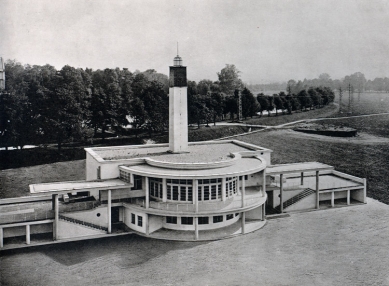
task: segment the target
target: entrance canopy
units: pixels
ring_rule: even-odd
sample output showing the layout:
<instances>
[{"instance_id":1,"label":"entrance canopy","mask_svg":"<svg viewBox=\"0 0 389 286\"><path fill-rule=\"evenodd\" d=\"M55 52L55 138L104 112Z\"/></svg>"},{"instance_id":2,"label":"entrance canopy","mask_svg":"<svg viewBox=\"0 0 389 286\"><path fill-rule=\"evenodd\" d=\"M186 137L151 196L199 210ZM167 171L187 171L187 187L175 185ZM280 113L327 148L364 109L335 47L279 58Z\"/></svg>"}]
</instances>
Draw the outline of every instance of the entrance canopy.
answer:
<instances>
[{"instance_id":1,"label":"entrance canopy","mask_svg":"<svg viewBox=\"0 0 389 286\"><path fill-rule=\"evenodd\" d=\"M54 193L52 194L75 192L81 191L100 190L128 188L132 187L132 185L123 181L119 179L111 179L113 180L95 181L79 181L57 182L52 183L32 184L30 186L30 192L35 194L40 193Z\"/></svg>"},{"instance_id":2,"label":"entrance canopy","mask_svg":"<svg viewBox=\"0 0 389 286\"><path fill-rule=\"evenodd\" d=\"M290 173L308 172L317 171L327 171L334 170L334 167L329 165L317 162L306 162L302 163L284 164L274 165L268 166L266 169L266 174L269 175L285 174Z\"/></svg>"}]
</instances>

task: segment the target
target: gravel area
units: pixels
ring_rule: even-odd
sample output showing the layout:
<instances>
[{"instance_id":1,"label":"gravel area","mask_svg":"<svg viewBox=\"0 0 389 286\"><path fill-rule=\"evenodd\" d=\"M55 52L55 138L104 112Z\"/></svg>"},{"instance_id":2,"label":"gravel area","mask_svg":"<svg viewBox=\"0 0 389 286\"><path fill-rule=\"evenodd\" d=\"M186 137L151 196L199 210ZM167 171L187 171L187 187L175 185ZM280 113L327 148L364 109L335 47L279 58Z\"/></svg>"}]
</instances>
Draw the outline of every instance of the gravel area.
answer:
<instances>
[{"instance_id":1,"label":"gravel area","mask_svg":"<svg viewBox=\"0 0 389 286\"><path fill-rule=\"evenodd\" d=\"M230 239L204 243L169 242L144 238L133 235L113 238L70 243L21 250L3 253L0 258L0 285L353 285L389 285L389 206L368 198L368 204L356 206L293 214L288 217L269 220L265 227L251 234Z\"/></svg>"}]
</instances>

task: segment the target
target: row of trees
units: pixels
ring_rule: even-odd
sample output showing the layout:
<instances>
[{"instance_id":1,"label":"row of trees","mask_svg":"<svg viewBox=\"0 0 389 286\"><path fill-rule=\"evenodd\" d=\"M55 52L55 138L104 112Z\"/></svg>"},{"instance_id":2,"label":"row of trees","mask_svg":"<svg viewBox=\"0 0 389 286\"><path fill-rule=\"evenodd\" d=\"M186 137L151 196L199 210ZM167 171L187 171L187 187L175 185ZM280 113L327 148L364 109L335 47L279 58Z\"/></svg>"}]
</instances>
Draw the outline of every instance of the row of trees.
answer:
<instances>
[{"instance_id":1,"label":"row of trees","mask_svg":"<svg viewBox=\"0 0 389 286\"><path fill-rule=\"evenodd\" d=\"M259 110L262 117L263 111L267 111L270 117L271 113L274 109L277 117L279 109L283 114L287 113L290 114L294 111L301 110L305 110L315 108L319 108L330 103L334 101L335 95L331 89L327 87L311 87L307 90L303 89L299 93L295 94L286 94L285 92L281 92L278 94L273 94L273 96L267 96L262 93L257 95L257 99L259 103Z\"/></svg>"},{"instance_id":2,"label":"row of trees","mask_svg":"<svg viewBox=\"0 0 389 286\"><path fill-rule=\"evenodd\" d=\"M0 146L23 146L27 144L42 144L56 141L60 150L63 142L92 138L100 130L104 139L106 133L109 128L119 128L128 124L128 116L132 117L132 124L138 129L145 129L151 131L164 129L168 114L168 81L167 76L159 74L152 70L132 73L126 69L107 69L103 70L79 69L65 65L61 70L57 70L52 66L48 65L42 66L24 66L14 61L8 61L5 66L6 78L6 90L0 94Z\"/></svg>"},{"instance_id":3,"label":"row of trees","mask_svg":"<svg viewBox=\"0 0 389 286\"><path fill-rule=\"evenodd\" d=\"M103 138L109 130L116 133L130 123L137 134L143 130L150 133L168 130L168 77L153 70L131 72L127 69L114 69L96 70L75 68L67 65L58 71L51 65L39 66L22 65L14 61L6 61L5 70L7 79L5 92L0 93L0 146L23 146L29 144L38 144L57 143L59 151L64 142L85 140L94 137L100 132ZM208 123L227 118L234 119L238 111L238 97L241 92L242 114L244 118L251 117L260 112L273 110L291 113L291 111L326 104L333 100L333 92L328 88L304 89L295 94L282 92L272 96L259 95L255 97L249 89L244 86L240 78L240 73L234 65L226 65L218 74L218 81L202 80L198 82L188 80L188 119L190 124Z\"/></svg>"},{"instance_id":4,"label":"row of trees","mask_svg":"<svg viewBox=\"0 0 389 286\"><path fill-rule=\"evenodd\" d=\"M311 87L319 86L328 87L332 89L341 89L346 90L349 84L353 87L353 90L361 92L366 91L382 91L389 92L389 78L376 78L373 80L367 80L364 74L360 72L357 72L346 76L342 79L338 79L332 80L330 76L326 73L321 74L318 78L312 79L305 79L302 81L289 80L286 88L288 93L292 93L296 94L302 90Z\"/></svg>"}]
</instances>

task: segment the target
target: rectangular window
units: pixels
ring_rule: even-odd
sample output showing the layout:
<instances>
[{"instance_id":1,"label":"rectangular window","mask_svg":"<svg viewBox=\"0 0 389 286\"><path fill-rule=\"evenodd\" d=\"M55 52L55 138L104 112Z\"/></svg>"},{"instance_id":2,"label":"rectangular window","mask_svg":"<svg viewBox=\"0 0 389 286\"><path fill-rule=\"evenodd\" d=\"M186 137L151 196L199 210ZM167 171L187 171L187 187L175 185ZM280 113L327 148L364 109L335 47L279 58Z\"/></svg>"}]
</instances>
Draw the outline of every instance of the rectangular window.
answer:
<instances>
[{"instance_id":1,"label":"rectangular window","mask_svg":"<svg viewBox=\"0 0 389 286\"><path fill-rule=\"evenodd\" d=\"M184 225L193 225L193 217L181 217L181 224Z\"/></svg>"},{"instance_id":2,"label":"rectangular window","mask_svg":"<svg viewBox=\"0 0 389 286\"><path fill-rule=\"evenodd\" d=\"M202 191L202 187L199 186L198 189L198 201L202 201L203 200Z\"/></svg>"},{"instance_id":3,"label":"rectangular window","mask_svg":"<svg viewBox=\"0 0 389 286\"><path fill-rule=\"evenodd\" d=\"M216 200L217 196L216 198L217 194L216 189L216 185L211 185L211 198L212 200Z\"/></svg>"},{"instance_id":4,"label":"rectangular window","mask_svg":"<svg viewBox=\"0 0 389 286\"><path fill-rule=\"evenodd\" d=\"M248 180L248 175L245 175L244 178L246 180Z\"/></svg>"},{"instance_id":5,"label":"rectangular window","mask_svg":"<svg viewBox=\"0 0 389 286\"><path fill-rule=\"evenodd\" d=\"M187 193L186 191L186 187L182 186L180 188L180 201L186 201L186 197Z\"/></svg>"},{"instance_id":6,"label":"rectangular window","mask_svg":"<svg viewBox=\"0 0 389 286\"><path fill-rule=\"evenodd\" d=\"M134 175L134 186L130 189L133 190L141 190L142 188L142 177L138 175Z\"/></svg>"},{"instance_id":7,"label":"rectangular window","mask_svg":"<svg viewBox=\"0 0 389 286\"><path fill-rule=\"evenodd\" d=\"M192 187L188 187L188 201L192 201Z\"/></svg>"},{"instance_id":8,"label":"rectangular window","mask_svg":"<svg viewBox=\"0 0 389 286\"><path fill-rule=\"evenodd\" d=\"M134 213L133 215L131 212L131 223L133 224L137 223L135 222L136 218Z\"/></svg>"},{"instance_id":9,"label":"rectangular window","mask_svg":"<svg viewBox=\"0 0 389 286\"><path fill-rule=\"evenodd\" d=\"M209 217L198 217L198 224L200 225L209 224Z\"/></svg>"},{"instance_id":10,"label":"rectangular window","mask_svg":"<svg viewBox=\"0 0 389 286\"><path fill-rule=\"evenodd\" d=\"M169 184L167 187L167 199L170 200L172 199L171 187Z\"/></svg>"},{"instance_id":11,"label":"rectangular window","mask_svg":"<svg viewBox=\"0 0 389 286\"><path fill-rule=\"evenodd\" d=\"M99 179L100 181L101 177L101 166L98 166L97 171L97 179Z\"/></svg>"},{"instance_id":12,"label":"rectangular window","mask_svg":"<svg viewBox=\"0 0 389 286\"><path fill-rule=\"evenodd\" d=\"M204 200L209 200L209 186L204 186Z\"/></svg>"},{"instance_id":13,"label":"rectangular window","mask_svg":"<svg viewBox=\"0 0 389 286\"><path fill-rule=\"evenodd\" d=\"M138 216L138 226L142 227L143 223L143 217L142 216Z\"/></svg>"},{"instance_id":14,"label":"rectangular window","mask_svg":"<svg viewBox=\"0 0 389 286\"><path fill-rule=\"evenodd\" d=\"M223 222L223 216L214 216L213 219L213 223L216 223Z\"/></svg>"},{"instance_id":15,"label":"rectangular window","mask_svg":"<svg viewBox=\"0 0 389 286\"><path fill-rule=\"evenodd\" d=\"M218 197L219 199L222 198L221 191L221 186L219 183L218 188Z\"/></svg>"},{"instance_id":16,"label":"rectangular window","mask_svg":"<svg viewBox=\"0 0 389 286\"><path fill-rule=\"evenodd\" d=\"M173 200L178 200L178 186L173 186L173 190L172 192L173 194L172 193Z\"/></svg>"},{"instance_id":17,"label":"rectangular window","mask_svg":"<svg viewBox=\"0 0 389 286\"><path fill-rule=\"evenodd\" d=\"M166 223L173 224L177 224L177 217L171 216L167 216L166 219Z\"/></svg>"},{"instance_id":18,"label":"rectangular window","mask_svg":"<svg viewBox=\"0 0 389 286\"><path fill-rule=\"evenodd\" d=\"M226 220L229 220L234 218L234 214L230 214L226 215Z\"/></svg>"}]
</instances>

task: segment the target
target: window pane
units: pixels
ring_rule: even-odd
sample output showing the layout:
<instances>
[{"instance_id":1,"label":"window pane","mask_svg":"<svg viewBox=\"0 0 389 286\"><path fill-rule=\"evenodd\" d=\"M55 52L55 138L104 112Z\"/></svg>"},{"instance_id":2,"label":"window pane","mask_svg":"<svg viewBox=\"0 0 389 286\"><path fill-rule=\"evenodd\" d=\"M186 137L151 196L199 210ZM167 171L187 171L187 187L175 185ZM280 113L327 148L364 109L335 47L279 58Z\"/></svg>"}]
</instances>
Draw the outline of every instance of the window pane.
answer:
<instances>
[{"instance_id":1,"label":"window pane","mask_svg":"<svg viewBox=\"0 0 389 286\"><path fill-rule=\"evenodd\" d=\"M169 216L166 217L166 222L172 224L177 224L177 217Z\"/></svg>"},{"instance_id":2,"label":"window pane","mask_svg":"<svg viewBox=\"0 0 389 286\"><path fill-rule=\"evenodd\" d=\"M178 186L173 186L173 200L178 200Z\"/></svg>"},{"instance_id":3,"label":"window pane","mask_svg":"<svg viewBox=\"0 0 389 286\"><path fill-rule=\"evenodd\" d=\"M170 200L172 199L171 191L171 187L169 184L167 187L167 199Z\"/></svg>"},{"instance_id":4,"label":"window pane","mask_svg":"<svg viewBox=\"0 0 389 286\"><path fill-rule=\"evenodd\" d=\"M204 186L204 200L209 200L209 186Z\"/></svg>"},{"instance_id":5,"label":"window pane","mask_svg":"<svg viewBox=\"0 0 389 286\"><path fill-rule=\"evenodd\" d=\"M204 224L209 224L209 217L198 217L198 223L203 225Z\"/></svg>"},{"instance_id":6,"label":"window pane","mask_svg":"<svg viewBox=\"0 0 389 286\"><path fill-rule=\"evenodd\" d=\"M186 225L193 225L193 217L181 217L181 224Z\"/></svg>"},{"instance_id":7,"label":"window pane","mask_svg":"<svg viewBox=\"0 0 389 286\"><path fill-rule=\"evenodd\" d=\"M133 224L137 223L135 221L136 219L135 214L131 214L131 223Z\"/></svg>"},{"instance_id":8,"label":"window pane","mask_svg":"<svg viewBox=\"0 0 389 286\"><path fill-rule=\"evenodd\" d=\"M180 189L180 201L186 201L186 187L181 186Z\"/></svg>"}]
</instances>

